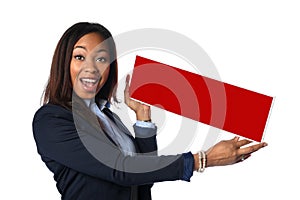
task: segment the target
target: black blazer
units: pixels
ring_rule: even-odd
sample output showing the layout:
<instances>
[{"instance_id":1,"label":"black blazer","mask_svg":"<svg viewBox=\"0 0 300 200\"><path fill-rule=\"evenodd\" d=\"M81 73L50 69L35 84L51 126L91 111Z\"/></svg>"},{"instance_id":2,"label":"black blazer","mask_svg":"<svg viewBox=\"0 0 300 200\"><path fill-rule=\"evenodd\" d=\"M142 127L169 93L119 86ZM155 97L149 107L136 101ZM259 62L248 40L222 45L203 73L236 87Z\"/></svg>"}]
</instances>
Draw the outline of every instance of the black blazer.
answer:
<instances>
[{"instance_id":1,"label":"black blazer","mask_svg":"<svg viewBox=\"0 0 300 200\"><path fill-rule=\"evenodd\" d=\"M151 199L151 188L154 182L178 180L182 180L184 164L182 155L168 156L156 156L157 147L156 142L156 129L145 128L134 126L135 138L131 137L139 153L135 156L124 156L122 152L116 147L98 125L96 116L84 106L79 105L79 109L70 110L57 105L50 104L46 104L39 109L36 113L33 120L33 132L38 151L49 170L53 172L57 188L64 200L96 200L100 199L119 200L127 200L136 198L140 200L146 200ZM126 134L130 133L125 127L117 116L113 114L118 126L122 126ZM138 137L144 132L151 137Z\"/></svg>"}]
</instances>

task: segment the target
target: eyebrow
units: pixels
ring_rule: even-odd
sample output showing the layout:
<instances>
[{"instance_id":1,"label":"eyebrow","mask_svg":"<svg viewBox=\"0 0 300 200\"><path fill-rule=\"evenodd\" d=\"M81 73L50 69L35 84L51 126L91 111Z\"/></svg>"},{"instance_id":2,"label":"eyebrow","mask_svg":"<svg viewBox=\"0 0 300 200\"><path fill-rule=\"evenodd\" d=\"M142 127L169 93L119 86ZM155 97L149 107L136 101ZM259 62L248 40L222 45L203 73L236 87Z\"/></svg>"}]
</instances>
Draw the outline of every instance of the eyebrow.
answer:
<instances>
[{"instance_id":1,"label":"eyebrow","mask_svg":"<svg viewBox=\"0 0 300 200\"><path fill-rule=\"evenodd\" d=\"M98 53L103 52L107 52L108 54L108 50L104 49L100 49L96 52ZM86 47L82 46L75 46L74 49L79 48L83 49L87 51Z\"/></svg>"},{"instance_id":2,"label":"eyebrow","mask_svg":"<svg viewBox=\"0 0 300 200\"><path fill-rule=\"evenodd\" d=\"M75 46L74 49L79 48L81 48L85 50L87 49L83 46Z\"/></svg>"}]
</instances>

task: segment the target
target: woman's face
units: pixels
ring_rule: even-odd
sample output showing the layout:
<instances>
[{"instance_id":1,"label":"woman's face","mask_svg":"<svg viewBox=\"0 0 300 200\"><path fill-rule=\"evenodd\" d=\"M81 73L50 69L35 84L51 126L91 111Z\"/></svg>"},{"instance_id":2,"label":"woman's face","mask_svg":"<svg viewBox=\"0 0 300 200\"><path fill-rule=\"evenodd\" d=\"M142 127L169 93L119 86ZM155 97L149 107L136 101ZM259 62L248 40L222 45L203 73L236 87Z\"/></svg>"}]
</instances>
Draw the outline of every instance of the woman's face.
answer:
<instances>
[{"instance_id":1,"label":"woman's face","mask_svg":"<svg viewBox=\"0 0 300 200\"><path fill-rule=\"evenodd\" d=\"M80 38L76 44L74 45L72 57L70 65L70 70L71 78L74 90L78 96L84 99L89 99L94 98L101 88L104 85L108 78L110 67L110 56L108 47L107 42L103 42L103 38L97 33L89 33Z\"/></svg>"}]
</instances>

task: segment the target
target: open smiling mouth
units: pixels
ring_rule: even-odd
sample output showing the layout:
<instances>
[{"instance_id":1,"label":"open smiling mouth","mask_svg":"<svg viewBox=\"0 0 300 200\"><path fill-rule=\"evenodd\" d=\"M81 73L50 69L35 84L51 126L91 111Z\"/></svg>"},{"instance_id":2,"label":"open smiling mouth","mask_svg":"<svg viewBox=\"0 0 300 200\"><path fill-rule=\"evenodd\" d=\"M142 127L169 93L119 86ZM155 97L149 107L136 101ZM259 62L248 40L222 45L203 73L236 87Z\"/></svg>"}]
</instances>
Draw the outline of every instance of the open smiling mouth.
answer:
<instances>
[{"instance_id":1,"label":"open smiling mouth","mask_svg":"<svg viewBox=\"0 0 300 200\"><path fill-rule=\"evenodd\" d=\"M98 84L100 80L101 79L89 78L81 78L79 79L82 84L84 90L86 90L88 92L95 92L97 89Z\"/></svg>"}]
</instances>

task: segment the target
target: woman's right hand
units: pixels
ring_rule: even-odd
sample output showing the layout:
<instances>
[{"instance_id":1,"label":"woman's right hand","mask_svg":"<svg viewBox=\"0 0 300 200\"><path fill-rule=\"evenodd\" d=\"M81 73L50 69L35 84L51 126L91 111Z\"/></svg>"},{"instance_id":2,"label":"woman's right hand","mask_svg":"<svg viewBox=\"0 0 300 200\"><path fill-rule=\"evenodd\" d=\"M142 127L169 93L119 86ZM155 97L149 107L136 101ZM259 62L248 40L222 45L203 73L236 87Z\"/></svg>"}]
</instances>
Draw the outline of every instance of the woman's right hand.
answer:
<instances>
[{"instance_id":1,"label":"woman's right hand","mask_svg":"<svg viewBox=\"0 0 300 200\"><path fill-rule=\"evenodd\" d=\"M239 139L241 138L237 137L232 138L234 139L221 141L206 151L206 167L217 166L222 166L227 165L234 164L248 158L251 154L260 149L268 145L264 142L262 143L256 144L242 148L240 148L244 146L251 143L252 141L245 139L241 140ZM197 169L198 168L197 164L198 160L199 159L195 160L195 168ZM196 158L198 157L194 155L195 159Z\"/></svg>"},{"instance_id":2,"label":"woman's right hand","mask_svg":"<svg viewBox=\"0 0 300 200\"><path fill-rule=\"evenodd\" d=\"M126 80L126 84L125 88L124 93L125 104L136 113L136 116L137 120L146 121L152 120L151 119L151 113L150 106L146 105L131 99L129 93L129 89L130 75L127 75Z\"/></svg>"}]
</instances>

